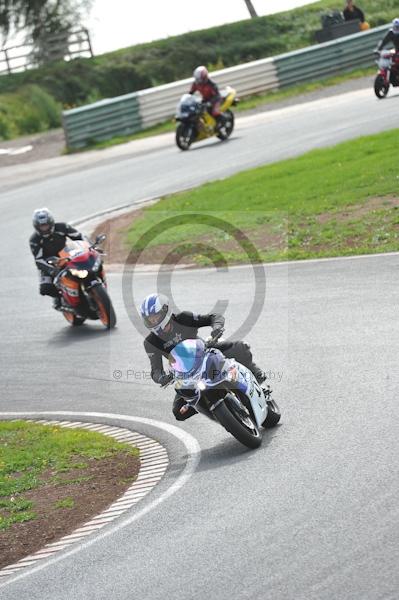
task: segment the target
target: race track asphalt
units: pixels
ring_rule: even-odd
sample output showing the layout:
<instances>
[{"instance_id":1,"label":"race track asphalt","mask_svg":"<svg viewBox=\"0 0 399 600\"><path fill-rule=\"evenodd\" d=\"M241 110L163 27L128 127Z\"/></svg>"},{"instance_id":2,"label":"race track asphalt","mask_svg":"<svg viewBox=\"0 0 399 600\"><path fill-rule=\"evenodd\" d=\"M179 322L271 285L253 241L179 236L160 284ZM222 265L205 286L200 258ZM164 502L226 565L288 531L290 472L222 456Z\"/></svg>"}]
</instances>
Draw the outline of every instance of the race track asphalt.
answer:
<instances>
[{"instance_id":1,"label":"race track asphalt","mask_svg":"<svg viewBox=\"0 0 399 600\"><path fill-rule=\"evenodd\" d=\"M201 445L200 463L183 487L135 521L53 563L0 584L1 600L125 600L129 599L294 600L396 600L399 587L398 502L399 411L398 406L398 255L265 266L267 299L256 325L246 336L257 359L269 373L283 415L281 426L265 433L262 448L249 452L220 428L199 415L180 426ZM51 302L37 295L37 282L28 246L33 208L47 204L59 218L72 220L105 208L169 192L360 135L399 126L398 96L381 103L363 91L237 120L236 136L226 144L207 142L182 155L174 148L171 136L163 136L149 148L147 142L135 142L130 155L126 149L88 156L72 165L67 156L39 166L31 173L9 168L0 169L0 241L3 260L0 291L2 343L0 349L2 380L0 412L41 412L112 413L107 422L123 423L123 414L175 423L170 410L172 390L162 391L142 374L148 367L140 335L129 319L133 307L123 301L121 274L109 274L110 290L118 316L118 327L109 334L94 322L74 331L50 308ZM253 269L239 266L221 274L215 270L174 272L170 283L177 306L201 312L209 310L217 299L227 299L227 335L239 327L255 292ZM165 479L137 508L142 508L167 491L184 470L188 449L170 433L142 425L139 431L156 437L168 447L172 465ZM137 301L156 287L158 273L136 273L134 280L134 297Z\"/></svg>"}]
</instances>

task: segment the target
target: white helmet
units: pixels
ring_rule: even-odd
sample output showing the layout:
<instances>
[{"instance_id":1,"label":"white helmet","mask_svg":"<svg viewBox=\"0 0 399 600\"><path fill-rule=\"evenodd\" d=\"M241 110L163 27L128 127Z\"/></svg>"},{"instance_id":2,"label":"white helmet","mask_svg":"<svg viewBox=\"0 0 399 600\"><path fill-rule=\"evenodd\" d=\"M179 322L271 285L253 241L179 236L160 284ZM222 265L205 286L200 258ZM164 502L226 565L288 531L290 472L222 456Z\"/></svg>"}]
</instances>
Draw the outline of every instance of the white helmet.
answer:
<instances>
[{"instance_id":1,"label":"white helmet","mask_svg":"<svg viewBox=\"0 0 399 600\"><path fill-rule=\"evenodd\" d=\"M399 34L399 18L395 18L392 22L392 27L393 33L398 34Z\"/></svg>"},{"instance_id":2,"label":"white helmet","mask_svg":"<svg viewBox=\"0 0 399 600\"><path fill-rule=\"evenodd\" d=\"M208 77L208 71L206 67L204 66L199 66L194 70L193 74L194 80L195 78L196 83L203 83L207 81Z\"/></svg>"}]
</instances>

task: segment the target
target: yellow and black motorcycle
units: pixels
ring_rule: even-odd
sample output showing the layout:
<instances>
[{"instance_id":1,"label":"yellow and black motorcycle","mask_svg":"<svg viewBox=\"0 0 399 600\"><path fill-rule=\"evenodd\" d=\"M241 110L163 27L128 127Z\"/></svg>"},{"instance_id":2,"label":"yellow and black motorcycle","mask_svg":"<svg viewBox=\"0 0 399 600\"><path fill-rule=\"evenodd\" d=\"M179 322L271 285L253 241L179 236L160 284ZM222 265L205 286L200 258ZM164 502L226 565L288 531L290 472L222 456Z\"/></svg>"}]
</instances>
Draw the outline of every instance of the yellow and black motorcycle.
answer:
<instances>
[{"instance_id":1,"label":"yellow and black motorcycle","mask_svg":"<svg viewBox=\"0 0 399 600\"><path fill-rule=\"evenodd\" d=\"M178 123L176 131L176 144L182 150L188 150L192 143L206 139L215 136L221 140L226 140L232 133L234 126L234 113L229 109L239 101L236 96L236 92L232 87L228 87L221 92L222 102L220 110L224 117L223 123L218 124L215 118L209 113L210 105L206 102L202 102L198 97L188 94L183 95L177 107L176 120Z\"/></svg>"}]
</instances>

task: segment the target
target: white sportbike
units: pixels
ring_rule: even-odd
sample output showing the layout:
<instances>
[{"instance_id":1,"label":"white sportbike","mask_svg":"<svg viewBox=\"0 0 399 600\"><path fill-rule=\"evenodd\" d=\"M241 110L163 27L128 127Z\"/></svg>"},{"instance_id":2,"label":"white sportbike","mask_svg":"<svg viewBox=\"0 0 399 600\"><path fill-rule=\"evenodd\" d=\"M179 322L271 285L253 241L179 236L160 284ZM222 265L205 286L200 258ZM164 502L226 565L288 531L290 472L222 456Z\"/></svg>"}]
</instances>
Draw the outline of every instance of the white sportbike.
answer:
<instances>
[{"instance_id":1,"label":"white sportbike","mask_svg":"<svg viewBox=\"0 0 399 600\"><path fill-rule=\"evenodd\" d=\"M216 340L205 343L201 338L183 340L169 354L170 371L177 395L185 401L181 409L182 415L190 407L212 419L217 421L240 442L249 448L258 448L262 440L262 428L270 428L277 425L281 417L279 407L272 397L272 392L269 386L261 387L250 370L235 360L226 358L220 351L212 347Z\"/></svg>"}]
</instances>

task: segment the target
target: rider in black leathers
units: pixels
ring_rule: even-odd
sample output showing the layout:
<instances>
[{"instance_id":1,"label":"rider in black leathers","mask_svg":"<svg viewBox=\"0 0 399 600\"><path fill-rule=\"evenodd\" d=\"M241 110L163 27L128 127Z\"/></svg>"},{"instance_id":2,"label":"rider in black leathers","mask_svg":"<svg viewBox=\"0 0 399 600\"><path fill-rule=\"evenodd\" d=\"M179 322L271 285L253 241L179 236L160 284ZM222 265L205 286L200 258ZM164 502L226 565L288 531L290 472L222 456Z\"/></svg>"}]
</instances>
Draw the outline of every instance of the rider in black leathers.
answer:
<instances>
[{"instance_id":1,"label":"rider in black leathers","mask_svg":"<svg viewBox=\"0 0 399 600\"><path fill-rule=\"evenodd\" d=\"M397 18L392 22L392 27L385 36L379 43L376 50L378 52L382 50L386 46L390 43L395 47L396 53L399 53L399 19Z\"/></svg>"},{"instance_id":2,"label":"rider in black leathers","mask_svg":"<svg viewBox=\"0 0 399 600\"><path fill-rule=\"evenodd\" d=\"M385 36L379 43L375 51L377 55L383 48L389 44L393 45L395 49L395 53L392 65L392 73L396 78L398 84L399 82L399 69L398 65L399 51L399 18L395 18L392 23L392 27Z\"/></svg>"},{"instance_id":3,"label":"rider in black leathers","mask_svg":"<svg viewBox=\"0 0 399 600\"><path fill-rule=\"evenodd\" d=\"M82 234L70 225L64 222L55 223L54 218L47 208L34 210L33 219L33 224L35 231L31 236L29 241L31 250L34 257L36 266L39 271L39 289L41 295L47 295L55 298L54 306L56 309L59 305L59 293L57 289L53 284L53 280L58 270L47 262L48 258L57 256L58 252L64 248L68 237L73 240L83 240Z\"/></svg>"},{"instance_id":4,"label":"rider in black leathers","mask_svg":"<svg viewBox=\"0 0 399 600\"><path fill-rule=\"evenodd\" d=\"M212 328L211 338L217 337L223 330L225 321L223 315L213 314L199 315L186 311L176 314L171 312L168 298L161 294L151 294L145 298L141 306L141 315L145 325L152 332L144 339L144 347L151 364L151 376L154 382L163 386L171 381L171 376L165 373L163 366L163 357L168 358L171 351L177 344L186 339L193 339L197 337L199 328L208 326ZM255 364L248 344L242 341L233 342L218 342L212 345L223 353L226 358L233 358L251 370L260 384L266 379L265 373ZM187 403L177 395L174 401L173 412L177 420L184 420L196 413L194 409L190 409L182 415L180 409Z\"/></svg>"}]
</instances>

